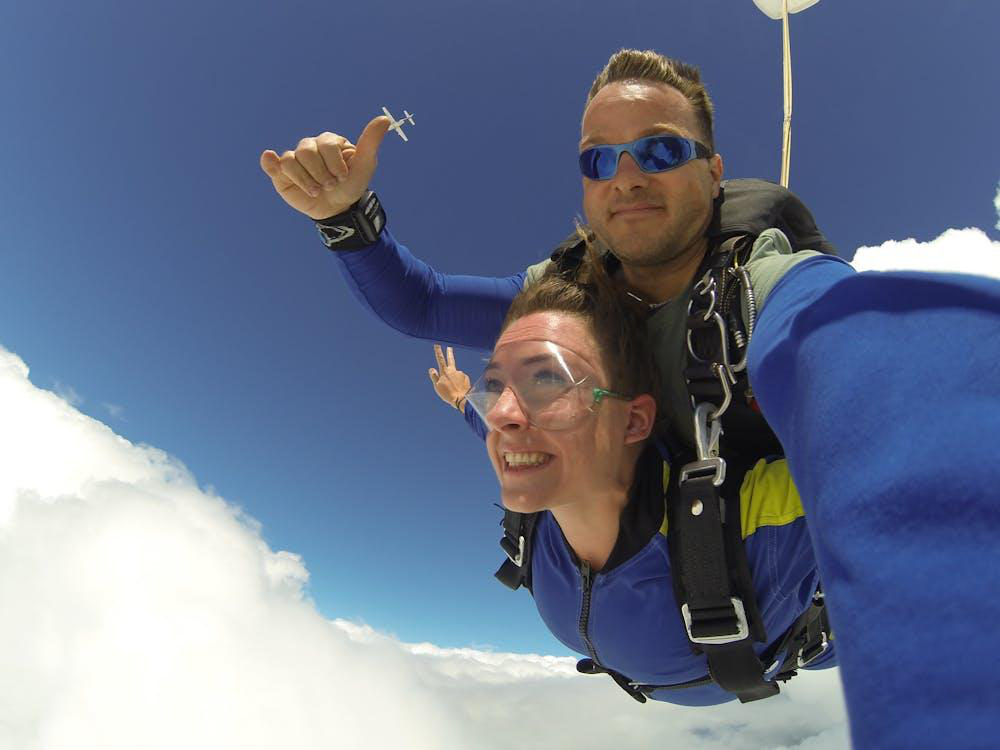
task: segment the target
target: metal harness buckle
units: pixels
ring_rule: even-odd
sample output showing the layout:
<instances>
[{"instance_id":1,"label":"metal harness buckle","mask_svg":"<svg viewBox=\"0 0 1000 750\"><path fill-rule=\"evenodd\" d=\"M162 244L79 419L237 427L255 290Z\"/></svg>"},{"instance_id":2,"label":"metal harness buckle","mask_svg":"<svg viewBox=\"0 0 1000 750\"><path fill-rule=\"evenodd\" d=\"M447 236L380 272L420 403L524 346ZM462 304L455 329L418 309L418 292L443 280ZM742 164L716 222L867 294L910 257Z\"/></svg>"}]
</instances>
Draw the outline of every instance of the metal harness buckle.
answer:
<instances>
[{"instance_id":1,"label":"metal harness buckle","mask_svg":"<svg viewBox=\"0 0 1000 750\"><path fill-rule=\"evenodd\" d=\"M829 646L827 635L824 631L821 635L821 642L818 644L805 644L799 651L797 658L797 662L798 668L804 668L824 653L825 653Z\"/></svg>"},{"instance_id":2,"label":"metal harness buckle","mask_svg":"<svg viewBox=\"0 0 1000 750\"><path fill-rule=\"evenodd\" d=\"M713 405L707 402L702 402L695 407L694 421L695 445L699 462L718 457L719 447L719 442L722 432L721 422L709 413L714 409Z\"/></svg>"},{"instance_id":3,"label":"metal harness buckle","mask_svg":"<svg viewBox=\"0 0 1000 750\"><path fill-rule=\"evenodd\" d=\"M726 462L722 459L718 457L714 457L696 461L685 464L681 469L679 483L683 484L692 479L701 479L711 476L713 485L719 487L724 483L726 474Z\"/></svg>"},{"instance_id":4,"label":"metal harness buckle","mask_svg":"<svg viewBox=\"0 0 1000 750\"><path fill-rule=\"evenodd\" d=\"M734 608L737 632L733 634L727 634L697 637L692 634L692 618L688 603L683 604L681 608L682 615L689 640L693 643L709 645L720 645L745 640L749 635L749 626L742 600L736 597L731 597L730 600Z\"/></svg>"}]
</instances>

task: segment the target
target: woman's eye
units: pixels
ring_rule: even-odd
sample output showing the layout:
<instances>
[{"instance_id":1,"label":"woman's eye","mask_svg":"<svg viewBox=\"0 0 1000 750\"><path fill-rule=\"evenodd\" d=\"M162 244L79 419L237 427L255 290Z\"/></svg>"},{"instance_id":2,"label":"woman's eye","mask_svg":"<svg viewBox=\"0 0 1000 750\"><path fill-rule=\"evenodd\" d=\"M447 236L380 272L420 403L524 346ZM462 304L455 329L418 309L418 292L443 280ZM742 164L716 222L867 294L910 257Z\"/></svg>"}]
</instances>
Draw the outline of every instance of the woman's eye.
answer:
<instances>
[{"instance_id":1,"label":"woman's eye","mask_svg":"<svg viewBox=\"0 0 1000 750\"><path fill-rule=\"evenodd\" d=\"M568 382L562 374L553 370L541 370L533 374L533 382L537 385L564 385Z\"/></svg>"},{"instance_id":2,"label":"woman's eye","mask_svg":"<svg viewBox=\"0 0 1000 750\"><path fill-rule=\"evenodd\" d=\"M486 392L501 394L505 388L505 384L501 380L494 378L484 380L484 385Z\"/></svg>"}]
</instances>

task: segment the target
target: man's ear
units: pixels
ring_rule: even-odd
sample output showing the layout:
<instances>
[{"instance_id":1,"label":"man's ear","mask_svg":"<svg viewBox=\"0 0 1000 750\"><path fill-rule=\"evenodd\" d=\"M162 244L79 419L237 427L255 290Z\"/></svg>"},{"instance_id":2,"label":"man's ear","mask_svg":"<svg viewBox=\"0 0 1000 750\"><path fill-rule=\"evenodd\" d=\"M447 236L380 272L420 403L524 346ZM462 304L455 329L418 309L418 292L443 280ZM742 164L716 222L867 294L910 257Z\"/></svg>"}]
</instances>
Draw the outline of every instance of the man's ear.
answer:
<instances>
[{"instance_id":1,"label":"man's ear","mask_svg":"<svg viewBox=\"0 0 1000 750\"><path fill-rule=\"evenodd\" d=\"M630 445L645 440L651 433L656 418L656 402L650 394L643 394L633 399L629 405L629 413L625 436L625 444Z\"/></svg>"},{"instance_id":2,"label":"man's ear","mask_svg":"<svg viewBox=\"0 0 1000 750\"><path fill-rule=\"evenodd\" d=\"M708 161L710 172L713 182L713 191L712 195L713 199L718 197L721 183L723 176L723 161L721 155L716 153Z\"/></svg>"}]
</instances>

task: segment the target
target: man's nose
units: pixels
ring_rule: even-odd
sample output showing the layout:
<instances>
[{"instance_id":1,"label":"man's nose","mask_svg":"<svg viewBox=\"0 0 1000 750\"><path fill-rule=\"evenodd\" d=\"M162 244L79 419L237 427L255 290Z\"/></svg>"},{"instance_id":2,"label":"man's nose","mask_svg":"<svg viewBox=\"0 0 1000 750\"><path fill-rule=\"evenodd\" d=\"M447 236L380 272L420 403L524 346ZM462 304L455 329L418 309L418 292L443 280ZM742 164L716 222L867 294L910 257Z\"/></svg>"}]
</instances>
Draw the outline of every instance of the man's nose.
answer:
<instances>
[{"instance_id":1,"label":"man's nose","mask_svg":"<svg viewBox=\"0 0 1000 750\"><path fill-rule=\"evenodd\" d=\"M614 187L621 190L629 190L634 187L638 187L647 184L649 180L649 176L641 170L632 155L627 150L620 155L615 176L612 179Z\"/></svg>"},{"instance_id":2,"label":"man's nose","mask_svg":"<svg viewBox=\"0 0 1000 750\"><path fill-rule=\"evenodd\" d=\"M500 430L527 427L528 420L512 389L508 386L500 395L486 416L491 428Z\"/></svg>"}]
</instances>

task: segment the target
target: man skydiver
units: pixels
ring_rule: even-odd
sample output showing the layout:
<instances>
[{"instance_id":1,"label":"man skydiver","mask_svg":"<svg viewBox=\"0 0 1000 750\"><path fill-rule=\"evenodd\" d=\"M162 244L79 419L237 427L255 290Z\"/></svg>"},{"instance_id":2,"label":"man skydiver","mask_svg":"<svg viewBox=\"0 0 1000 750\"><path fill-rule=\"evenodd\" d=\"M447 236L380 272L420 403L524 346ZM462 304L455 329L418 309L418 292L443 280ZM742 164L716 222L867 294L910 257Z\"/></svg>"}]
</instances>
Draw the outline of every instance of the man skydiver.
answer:
<instances>
[{"instance_id":1,"label":"man skydiver","mask_svg":"<svg viewBox=\"0 0 1000 750\"><path fill-rule=\"evenodd\" d=\"M620 262L622 288L646 302L655 311L648 321L658 365L664 379L664 396L673 431L684 444L694 446L690 398L683 373L688 297L693 280L710 246L705 234L712 221L723 172L722 156L714 152L713 106L696 68L649 51L623 50L613 55L591 86L583 118L580 145L584 211L589 226ZM526 284L539 277L550 261L545 261L507 278L490 278L439 274L416 258L383 227L375 240L356 252L336 252L347 283L361 303L392 328L414 337L489 350L512 297ZM301 140L294 151L262 153L260 164L285 202L321 223L344 226L332 217L342 216L365 195L377 164L377 152L389 121L379 116L369 123L356 144L332 132ZM780 235L757 243L743 260L760 306L781 274L816 252L796 252ZM356 235L345 242L331 244L331 248L358 247ZM608 153L605 144L631 145ZM814 227L804 240L822 239Z\"/></svg>"},{"instance_id":2,"label":"man skydiver","mask_svg":"<svg viewBox=\"0 0 1000 750\"><path fill-rule=\"evenodd\" d=\"M996 500L1000 469L993 436L1000 434L1000 292L995 282L934 274L857 274L838 258L792 251L782 232L765 231L744 261L760 311L746 361L751 384L770 427L780 438L807 511L837 641L854 741L858 747L940 747L943 731L952 747L990 747L1000 732L1000 656L990 640L1000 615L1000 505ZM662 133L712 140L704 125L705 106L697 107L684 92L686 85L663 81L659 64L646 65L646 53L617 52L596 81L583 119L583 146L616 146L615 152L597 151L584 164L584 208L589 223L622 260L620 281L656 310L647 323L664 380L664 406L680 439L695 443L683 370L687 305L697 273L692 258L707 249L691 226L702 227L721 179L721 159L697 157L661 173L641 170L659 168L645 136ZM478 348L491 348L512 296L541 268L502 279L444 276L412 257L383 227L373 244L337 255L352 292L385 322L409 335ZM260 163L285 201L319 221L346 210L362 196L375 169L375 153L388 122L374 120L356 145L333 133L302 141L293 153L264 152ZM666 60L675 75L687 68Z\"/></svg>"}]
</instances>

